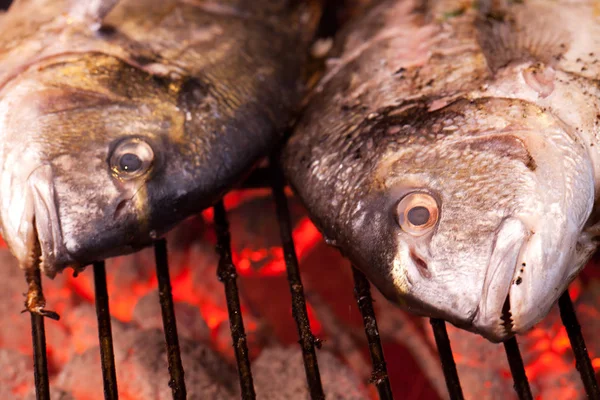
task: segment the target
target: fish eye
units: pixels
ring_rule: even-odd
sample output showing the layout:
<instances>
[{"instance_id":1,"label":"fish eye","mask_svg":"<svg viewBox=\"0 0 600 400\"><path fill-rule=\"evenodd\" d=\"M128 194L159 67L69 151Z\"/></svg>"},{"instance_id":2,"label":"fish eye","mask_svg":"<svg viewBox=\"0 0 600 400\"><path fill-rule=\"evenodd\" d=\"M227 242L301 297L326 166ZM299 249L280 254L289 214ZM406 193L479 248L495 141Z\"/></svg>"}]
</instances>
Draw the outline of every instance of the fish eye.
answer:
<instances>
[{"instance_id":1,"label":"fish eye","mask_svg":"<svg viewBox=\"0 0 600 400\"><path fill-rule=\"evenodd\" d=\"M142 166L142 162L139 157L135 154L131 153L126 153L121 156L119 162L119 166L120 170L130 173L138 171Z\"/></svg>"},{"instance_id":2,"label":"fish eye","mask_svg":"<svg viewBox=\"0 0 600 400\"><path fill-rule=\"evenodd\" d=\"M438 220L439 211L437 202L434 197L427 193L419 192L414 192L403 197L397 205L397 214L398 222L402 230L414 236L420 236L431 231L436 224Z\"/></svg>"},{"instance_id":3,"label":"fish eye","mask_svg":"<svg viewBox=\"0 0 600 400\"><path fill-rule=\"evenodd\" d=\"M115 176L121 179L130 179L140 177L150 170L154 157L154 153L150 145L144 141L138 138L130 138L118 144L110 157L110 166L111 170Z\"/></svg>"}]
</instances>

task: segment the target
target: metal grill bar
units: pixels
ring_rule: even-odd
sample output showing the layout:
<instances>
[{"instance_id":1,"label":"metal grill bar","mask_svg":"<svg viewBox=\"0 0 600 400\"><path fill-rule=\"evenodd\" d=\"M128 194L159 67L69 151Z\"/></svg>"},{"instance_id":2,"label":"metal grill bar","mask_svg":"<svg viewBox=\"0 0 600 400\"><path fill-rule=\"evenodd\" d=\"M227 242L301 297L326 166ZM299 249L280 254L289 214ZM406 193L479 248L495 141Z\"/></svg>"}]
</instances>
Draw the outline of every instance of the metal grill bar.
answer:
<instances>
[{"instance_id":1,"label":"metal grill bar","mask_svg":"<svg viewBox=\"0 0 600 400\"><path fill-rule=\"evenodd\" d=\"M375 384L379 394L379 398L383 400L389 400L393 399L392 393L381 343L370 290L370 284L365 275L356 268L352 267L355 284L354 291L358 306L362 316L373 366L373 370L371 378L371 382Z\"/></svg>"},{"instance_id":2,"label":"metal grill bar","mask_svg":"<svg viewBox=\"0 0 600 400\"><path fill-rule=\"evenodd\" d=\"M94 276L95 298L96 311L98 323L98 330L101 359L101 366L103 378L104 396L106 400L117 400L118 396L116 372L114 356L113 344L107 287L105 264L104 262L97 262L93 264Z\"/></svg>"},{"instance_id":3,"label":"metal grill bar","mask_svg":"<svg viewBox=\"0 0 600 400\"><path fill-rule=\"evenodd\" d=\"M272 185L292 297L292 311L298 328L306 375L312 399L324 399L323 390L315 350L320 344L311 332L303 289L293 242L287 199L284 192L284 179L279 168L257 169L244 184L243 188L264 188ZM217 249L220 255L218 278L224 285L243 399L255 399L255 394L236 280L237 273L231 257L229 225L223 203L219 202L214 208ZM169 383L175 400L181 400L187 397L177 331L168 266L166 241L160 240L154 243L159 291L171 378ZM370 284L361 272L353 268L357 302L363 318L373 366L372 381L376 385L380 399L393 399L370 292ZM105 262L94 263L94 280L105 399L118 399L117 385L106 279ZM575 312L569 295L566 291L559 300L561 317L569 336L576 360L576 366L581 375L588 398L600 400L600 391ZM44 319L42 315L31 313L36 400L50 400ZM460 400L464 399L444 320L430 319L441 361L450 398ZM533 399L516 339L514 337L504 343L518 399ZM38 269L27 273L28 284L38 285L41 294L41 273ZM51 312L47 316L55 318ZM275 165L272 158L271 165Z\"/></svg>"},{"instance_id":4,"label":"metal grill bar","mask_svg":"<svg viewBox=\"0 0 600 400\"><path fill-rule=\"evenodd\" d=\"M221 200L214 208L214 215L215 227L217 238L217 250L220 255L219 264L217 274L219 280L224 284L228 310L230 326L240 381L241 392L243 400L256 398L250 364L245 331L242 315L237 285L236 281L237 277L237 273L232 261L231 250L231 242L228 222L223 202Z\"/></svg>"},{"instance_id":5,"label":"metal grill bar","mask_svg":"<svg viewBox=\"0 0 600 400\"><path fill-rule=\"evenodd\" d=\"M171 387L174 400L185 400L187 395L184 377L184 371L181 358L177 329L168 264L166 241L163 239L155 241L154 245L156 269L159 289L159 295L166 343L168 356L168 366L170 377L169 386Z\"/></svg>"},{"instance_id":6,"label":"metal grill bar","mask_svg":"<svg viewBox=\"0 0 600 400\"><path fill-rule=\"evenodd\" d=\"M463 400L464 398L457 371L456 365L454 360L449 338L447 332L445 321L439 319L431 318L430 322L432 326L436 343L440 357L447 387L451 400Z\"/></svg>"},{"instance_id":7,"label":"metal grill bar","mask_svg":"<svg viewBox=\"0 0 600 400\"><path fill-rule=\"evenodd\" d=\"M520 352L516 338L514 336L503 343L505 348L511 372L514 382L514 388L520 400L531 400L533 399Z\"/></svg>"},{"instance_id":8,"label":"metal grill bar","mask_svg":"<svg viewBox=\"0 0 600 400\"><path fill-rule=\"evenodd\" d=\"M559 300L559 306L561 318L569 337L570 341L576 360L576 367L580 374L587 395L589 399L600 399L600 392L593 367L589 356L581 330L568 290L563 293Z\"/></svg>"},{"instance_id":9,"label":"metal grill bar","mask_svg":"<svg viewBox=\"0 0 600 400\"><path fill-rule=\"evenodd\" d=\"M276 167L277 163L274 156L270 161L272 173L272 190L275 202L286 266L288 279L290 286L292 301L292 313L297 325L307 380L312 400L320 400L325 398L322 385L315 349L315 345L319 346L319 342L312 333L308 317L303 287L299 271L298 262L294 246L291 224L286 196L284 192L284 179L280 170Z\"/></svg>"},{"instance_id":10,"label":"metal grill bar","mask_svg":"<svg viewBox=\"0 0 600 400\"><path fill-rule=\"evenodd\" d=\"M33 349L34 375L37 400L50 400L49 381L47 363L47 356L45 332L44 317L38 314L31 313L32 339ZM42 293L41 275L40 270L36 268L37 269L27 272L27 278L28 282L32 280L39 285L39 292Z\"/></svg>"}]
</instances>

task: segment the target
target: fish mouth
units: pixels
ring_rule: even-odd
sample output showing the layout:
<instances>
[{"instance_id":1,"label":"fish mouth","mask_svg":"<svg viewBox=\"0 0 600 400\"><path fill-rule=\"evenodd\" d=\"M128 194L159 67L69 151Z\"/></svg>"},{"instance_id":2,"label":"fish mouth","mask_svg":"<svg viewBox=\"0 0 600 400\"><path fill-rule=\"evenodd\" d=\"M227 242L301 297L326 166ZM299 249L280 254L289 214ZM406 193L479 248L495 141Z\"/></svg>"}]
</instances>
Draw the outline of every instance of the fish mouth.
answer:
<instances>
[{"instance_id":1,"label":"fish mouth","mask_svg":"<svg viewBox=\"0 0 600 400\"><path fill-rule=\"evenodd\" d=\"M38 262L35 258L39 256L39 268L48 276L53 277L59 269L57 265L59 257L63 256L64 248L62 241L61 227L57 207L56 195L54 190L52 169L50 165L42 165L34 170L28 178L28 183L29 195L26 201L32 209L31 218L31 223L33 227L33 234L27 239L26 248L31 249L34 259L32 259L33 264Z\"/></svg>"},{"instance_id":2,"label":"fish mouth","mask_svg":"<svg viewBox=\"0 0 600 400\"><path fill-rule=\"evenodd\" d=\"M526 246L530 233L520 219L508 218L503 221L497 233L483 287L482 294L477 311L472 320L472 328L492 342L499 342L506 339L515 333L515 328L511 308L510 294L512 285L516 283L514 278L518 273L518 265L522 251Z\"/></svg>"}]
</instances>

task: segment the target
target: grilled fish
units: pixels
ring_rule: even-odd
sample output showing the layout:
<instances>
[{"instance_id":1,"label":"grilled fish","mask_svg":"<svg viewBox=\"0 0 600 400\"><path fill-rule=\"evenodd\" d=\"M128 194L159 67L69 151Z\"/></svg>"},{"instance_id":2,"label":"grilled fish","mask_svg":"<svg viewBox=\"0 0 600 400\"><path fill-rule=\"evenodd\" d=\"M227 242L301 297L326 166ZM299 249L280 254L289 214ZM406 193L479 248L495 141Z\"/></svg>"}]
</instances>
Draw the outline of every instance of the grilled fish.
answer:
<instances>
[{"instance_id":1,"label":"grilled fish","mask_svg":"<svg viewBox=\"0 0 600 400\"><path fill-rule=\"evenodd\" d=\"M253 164L275 144L296 108L301 95L303 68L306 54L320 15L320 1L268 0L253 1L233 0L93 0L17 0L0 19L0 216L1 234L25 270L39 269L50 277L68 265L81 266L96 260L131 252L147 245L183 219L214 203L221 195L249 171Z\"/></svg>"},{"instance_id":2,"label":"grilled fish","mask_svg":"<svg viewBox=\"0 0 600 400\"><path fill-rule=\"evenodd\" d=\"M476 332L494 342L527 330L544 316L595 251L598 226L597 204L600 191L600 93L597 79L600 73L600 3L592 0L539 0L479 2L447 0L384 0L377 3L336 38L335 51L323 76L281 158L286 175L329 243L339 248L391 300L421 315L443 318L460 327Z\"/></svg>"}]
</instances>

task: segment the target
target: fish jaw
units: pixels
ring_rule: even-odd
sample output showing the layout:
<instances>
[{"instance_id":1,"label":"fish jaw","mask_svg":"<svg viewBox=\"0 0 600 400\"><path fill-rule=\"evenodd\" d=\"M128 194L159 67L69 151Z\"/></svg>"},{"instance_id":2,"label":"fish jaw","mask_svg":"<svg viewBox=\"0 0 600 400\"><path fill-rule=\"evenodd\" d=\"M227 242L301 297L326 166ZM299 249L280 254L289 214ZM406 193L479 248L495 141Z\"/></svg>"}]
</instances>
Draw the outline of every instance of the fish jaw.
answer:
<instances>
[{"instance_id":1,"label":"fish jaw","mask_svg":"<svg viewBox=\"0 0 600 400\"><path fill-rule=\"evenodd\" d=\"M547 314L595 250L596 246L587 234L579 234L579 227L571 226L567 233L558 240L552 233L554 229L548 228L544 230L539 227L528 227L527 223L511 217L504 222L498 233L485 281L480 305L470 329L477 331L492 342L499 342L507 339L515 334L521 334L529 330Z\"/></svg>"},{"instance_id":2,"label":"fish jaw","mask_svg":"<svg viewBox=\"0 0 600 400\"><path fill-rule=\"evenodd\" d=\"M18 260L21 268L26 269L32 268L39 264L40 269L48 276L52 276L56 274L57 255L61 254L63 249L59 218L56 206L52 169L50 165L44 164L33 168L24 181L5 172L2 177L2 192L9 195L3 197L3 203L9 207L3 207L1 219L3 236L12 252Z\"/></svg>"},{"instance_id":3,"label":"fish jaw","mask_svg":"<svg viewBox=\"0 0 600 400\"><path fill-rule=\"evenodd\" d=\"M585 265L596 249L596 245L586 233L580 235L576 243L571 246L563 246L567 251L552 252L549 254L544 252L549 246L543 242L543 237L533 235L521 252L509 294L512 323L512 330L516 333L523 333L530 329L546 315L557 300L567 289L569 285Z\"/></svg>"},{"instance_id":4,"label":"fish jaw","mask_svg":"<svg viewBox=\"0 0 600 400\"><path fill-rule=\"evenodd\" d=\"M493 342L498 342L513 334L513 324L507 311L504 307L516 273L517 267L524 244L529 236L529 232L521 221L515 218L508 218L501 225L496 236L483 287L482 296L476 314L473 319L471 327Z\"/></svg>"},{"instance_id":5,"label":"fish jaw","mask_svg":"<svg viewBox=\"0 0 600 400\"><path fill-rule=\"evenodd\" d=\"M52 166L46 164L36 169L29 178L28 181L33 201L35 227L38 241L41 253L40 258L40 269L47 275L54 276L57 270L53 266L57 266L57 257L65 252L62 243L61 225L59 219L53 182Z\"/></svg>"},{"instance_id":6,"label":"fish jaw","mask_svg":"<svg viewBox=\"0 0 600 400\"><path fill-rule=\"evenodd\" d=\"M426 260L428 258L419 254L414 247L401 243L398 260L402 260L402 265L394 267L393 277L407 277L402 281L394 280L395 290L399 293L406 293L396 300L400 303L405 303L414 311L421 314L444 319L461 328L478 333L493 342L502 341L514 334L513 326L506 321L505 303L514 280L518 261L531 233L524 223L519 218L509 217L502 222L497 231L491 247L491 256L485 268L485 278L477 290L469 290L467 285L454 293L454 301L449 301L442 292L423 300L423 292L429 292L428 287L446 284L448 291L452 285L435 278L435 271L445 267L436 263L429 263L429 267L434 273L429 273L412 260L416 259Z\"/></svg>"}]
</instances>

